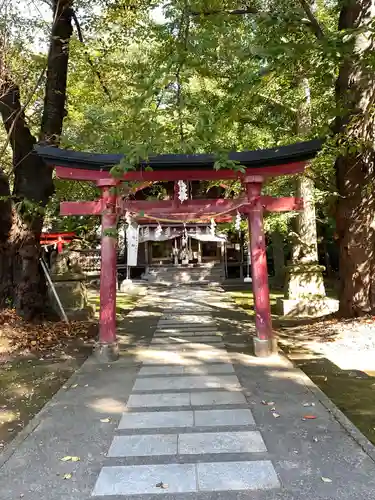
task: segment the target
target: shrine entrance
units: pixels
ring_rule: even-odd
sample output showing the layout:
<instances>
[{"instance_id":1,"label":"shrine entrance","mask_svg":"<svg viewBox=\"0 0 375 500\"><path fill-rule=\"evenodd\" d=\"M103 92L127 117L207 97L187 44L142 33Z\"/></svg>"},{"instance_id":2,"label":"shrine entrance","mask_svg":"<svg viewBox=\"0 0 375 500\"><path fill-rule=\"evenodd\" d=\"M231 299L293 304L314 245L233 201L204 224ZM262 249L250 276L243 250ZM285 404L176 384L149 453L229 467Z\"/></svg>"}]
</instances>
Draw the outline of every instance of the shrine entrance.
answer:
<instances>
[{"instance_id":1,"label":"shrine entrance","mask_svg":"<svg viewBox=\"0 0 375 500\"><path fill-rule=\"evenodd\" d=\"M167 225L160 225L161 229L161 235L157 233L158 226L140 226L140 244L144 246L144 252L146 256L146 266L169 265L175 266L200 264L209 262L219 264L223 263L223 253L222 248L226 241L225 235L211 234L210 225L194 224L171 224Z\"/></svg>"},{"instance_id":2,"label":"shrine entrance","mask_svg":"<svg viewBox=\"0 0 375 500\"><path fill-rule=\"evenodd\" d=\"M101 199L93 201L61 202L61 215L100 215L102 220L99 339L96 349L99 358L106 361L118 358L118 347L116 335L116 291L117 287L116 264L116 244L115 231L119 217L132 216L140 226L149 224L151 220L158 223L158 233L162 232L161 224L164 220L188 223L198 222L210 225L212 234L215 235L216 222L227 221L237 214L247 218L250 238L252 289L254 295L256 334L254 338L254 351L257 356L271 355L277 348L273 334L270 307L265 237L263 223L264 211L281 211L302 210L303 201L295 197L276 198L262 195L262 187L269 177L302 173L307 163L321 148L321 141L315 140L271 149L229 153L229 159L242 167L238 169L215 169L215 156L206 154L188 155L163 155L152 157L146 162L141 163L136 170L124 173L121 179L112 176L110 170L122 161L122 155L95 154L63 150L51 147L36 147L38 153L48 165L55 167L57 178L93 182L101 189ZM238 179L244 187L241 196L235 199L190 199L180 196L185 182L195 180L223 180ZM170 200L144 201L118 197L114 188L124 181L152 182L175 181L174 197ZM133 227L129 220L129 228Z\"/></svg>"}]
</instances>

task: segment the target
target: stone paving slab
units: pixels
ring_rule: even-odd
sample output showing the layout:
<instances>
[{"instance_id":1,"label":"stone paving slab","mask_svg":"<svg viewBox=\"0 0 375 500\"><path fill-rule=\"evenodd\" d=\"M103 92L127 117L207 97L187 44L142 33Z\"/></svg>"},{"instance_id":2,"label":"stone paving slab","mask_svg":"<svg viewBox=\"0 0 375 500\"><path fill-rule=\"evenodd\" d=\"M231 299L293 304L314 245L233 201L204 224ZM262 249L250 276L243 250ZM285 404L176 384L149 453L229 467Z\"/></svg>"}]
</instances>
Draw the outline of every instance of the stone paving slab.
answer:
<instances>
[{"instance_id":1,"label":"stone paving slab","mask_svg":"<svg viewBox=\"0 0 375 500\"><path fill-rule=\"evenodd\" d=\"M129 399L127 405L129 408L136 407L134 408L143 407L161 407L168 406L166 407L179 406L177 407L186 406L190 406L190 395L187 391L187 393L163 393L141 394L132 394Z\"/></svg>"},{"instance_id":2,"label":"stone paving slab","mask_svg":"<svg viewBox=\"0 0 375 500\"><path fill-rule=\"evenodd\" d=\"M176 377L178 376L162 377L138 378L134 385L133 392L142 391L167 390L179 390L183 389L187 390L192 389L205 389L224 388L227 390L231 390L240 388L239 382L236 376L230 375L204 376L188 376Z\"/></svg>"},{"instance_id":3,"label":"stone paving slab","mask_svg":"<svg viewBox=\"0 0 375 500\"><path fill-rule=\"evenodd\" d=\"M177 343L170 345L160 344L156 343L156 344L150 343L150 350L170 351L180 352L181 351L194 350L198 352L205 350L214 352L214 348L220 350L219 352L226 352L225 348L225 344L221 342L216 342L211 345L203 343L200 343L200 337L196 337L196 342L191 342Z\"/></svg>"},{"instance_id":4,"label":"stone paving slab","mask_svg":"<svg viewBox=\"0 0 375 500\"><path fill-rule=\"evenodd\" d=\"M241 392L219 391L211 391L203 393L196 392L191 394L191 402L192 406L197 406L210 405L214 406L218 405L235 404L242 404L247 402L244 396Z\"/></svg>"},{"instance_id":5,"label":"stone paving slab","mask_svg":"<svg viewBox=\"0 0 375 500\"><path fill-rule=\"evenodd\" d=\"M124 496L139 494L150 494L165 493L166 491L155 486L162 481L168 484L168 493L185 492L195 492L197 488L196 469L194 464L170 464L168 465L152 465L119 467L104 467L101 471L93 492L93 496L123 495Z\"/></svg>"},{"instance_id":6,"label":"stone paving slab","mask_svg":"<svg viewBox=\"0 0 375 500\"><path fill-rule=\"evenodd\" d=\"M149 365L142 367L139 372L139 376L162 375L166 376L169 375L198 374L202 375L215 374L219 374L234 373L234 369L232 364L226 363L213 363L211 364L208 363L204 364L188 366L170 365L155 366L153 365L149 366Z\"/></svg>"},{"instance_id":7,"label":"stone paving slab","mask_svg":"<svg viewBox=\"0 0 375 500\"><path fill-rule=\"evenodd\" d=\"M119 429L135 429L173 427L194 427L194 413L191 411L176 411L140 412L126 413L122 415L118 428Z\"/></svg>"},{"instance_id":8,"label":"stone paving slab","mask_svg":"<svg viewBox=\"0 0 375 500\"><path fill-rule=\"evenodd\" d=\"M231 491L246 490L251 491L265 489L278 488L281 486L271 462L269 461L255 461L251 462L208 463L202 463L197 465L198 481L200 491Z\"/></svg>"},{"instance_id":9,"label":"stone paving slab","mask_svg":"<svg viewBox=\"0 0 375 500\"><path fill-rule=\"evenodd\" d=\"M199 342L204 344L209 343L223 342L223 337L215 332L207 332L208 334L201 335L197 336L186 336L182 337L177 335L173 336L163 337L154 337L150 344L152 346L155 344L170 345L174 345L177 343L191 342L195 343Z\"/></svg>"},{"instance_id":10,"label":"stone paving slab","mask_svg":"<svg viewBox=\"0 0 375 500\"><path fill-rule=\"evenodd\" d=\"M124 413L118 426L118 430L133 430L152 429L175 428L212 427L216 427L225 426L229 427L244 426L252 426L256 424L249 409L234 409L187 410L165 411L148 411L136 412L132 411Z\"/></svg>"},{"instance_id":11,"label":"stone paving slab","mask_svg":"<svg viewBox=\"0 0 375 500\"><path fill-rule=\"evenodd\" d=\"M178 450L180 454L201 454L218 453L222 454L227 453L248 453L265 452L267 450L260 433L256 431L240 432L232 431L234 432L219 432L183 434L179 435Z\"/></svg>"},{"instance_id":12,"label":"stone paving slab","mask_svg":"<svg viewBox=\"0 0 375 500\"><path fill-rule=\"evenodd\" d=\"M196 426L210 426L214 427L219 426L226 426L230 427L251 425L255 425L255 422L251 412L249 409L231 409L219 410L211 409L209 410L202 410L194 411L194 421Z\"/></svg>"},{"instance_id":13,"label":"stone paving slab","mask_svg":"<svg viewBox=\"0 0 375 500\"><path fill-rule=\"evenodd\" d=\"M162 393L140 394L132 394L129 399L127 405L129 408L150 407L158 408L159 407L172 407L176 406L180 407L185 406L216 406L232 404L233 405L246 404L246 400L244 396L241 392L213 391L201 392L197 392L192 393L188 392L182 393Z\"/></svg>"},{"instance_id":14,"label":"stone paving slab","mask_svg":"<svg viewBox=\"0 0 375 500\"><path fill-rule=\"evenodd\" d=\"M218 336L218 329L214 329L212 327L205 329L201 328L183 329L176 328L174 329L168 328L158 329L155 334L154 339L157 339L165 337L176 336L183 338L188 337L195 337L210 336L214 337Z\"/></svg>"},{"instance_id":15,"label":"stone paving slab","mask_svg":"<svg viewBox=\"0 0 375 500\"><path fill-rule=\"evenodd\" d=\"M171 435L161 434L153 435L145 434L147 435L114 436L113 440L108 452L108 457L137 457L142 456L147 457L165 455L177 455L178 446L178 435L170 434Z\"/></svg>"}]
</instances>

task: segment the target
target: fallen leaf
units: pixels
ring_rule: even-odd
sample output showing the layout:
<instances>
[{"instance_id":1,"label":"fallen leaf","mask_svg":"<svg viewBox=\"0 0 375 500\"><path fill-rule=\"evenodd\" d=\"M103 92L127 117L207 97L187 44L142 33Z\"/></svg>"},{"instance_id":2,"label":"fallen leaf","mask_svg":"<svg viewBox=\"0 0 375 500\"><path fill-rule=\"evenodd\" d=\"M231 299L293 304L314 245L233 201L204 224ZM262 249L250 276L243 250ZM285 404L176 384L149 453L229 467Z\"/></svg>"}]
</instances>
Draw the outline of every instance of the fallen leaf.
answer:
<instances>
[{"instance_id":1,"label":"fallen leaf","mask_svg":"<svg viewBox=\"0 0 375 500\"><path fill-rule=\"evenodd\" d=\"M70 479L72 478L72 474L71 473L67 473L63 475L63 479L68 480L66 479Z\"/></svg>"},{"instance_id":2,"label":"fallen leaf","mask_svg":"<svg viewBox=\"0 0 375 500\"><path fill-rule=\"evenodd\" d=\"M76 462L80 461L80 457L76 456L66 456L60 459L60 460L64 462L73 461L71 462Z\"/></svg>"},{"instance_id":3,"label":"fallen leaf","mask_svg":"<svg viewBox=\"0 0 375 500\"><path fill-rule=\"evenodd\" d=\"M164 489L168 489L169 485L165 483L161 482L157 483L155 486L158 488Z\"/></svg>"},{"instance_id":4,"label":"fallen leaf","mask_svg":"<svg viewBox=\"0 0 375 500\"><path fill-rule=\"evenodd\" d=\"M104 418L99 420L101 421L99 422L106 423L110 422L110 418Z\"/></svg>"},{"instance_id":5,"label":"fallen leaf","mask_svg":"<svg viewBox=\"0 0 375 500\"><path fill-rule=\"evenodd\" d=\"M326 483L332 483L332 480L330 478L326 477L321 477L321 480Z\"/></svg>"}]
</instances>

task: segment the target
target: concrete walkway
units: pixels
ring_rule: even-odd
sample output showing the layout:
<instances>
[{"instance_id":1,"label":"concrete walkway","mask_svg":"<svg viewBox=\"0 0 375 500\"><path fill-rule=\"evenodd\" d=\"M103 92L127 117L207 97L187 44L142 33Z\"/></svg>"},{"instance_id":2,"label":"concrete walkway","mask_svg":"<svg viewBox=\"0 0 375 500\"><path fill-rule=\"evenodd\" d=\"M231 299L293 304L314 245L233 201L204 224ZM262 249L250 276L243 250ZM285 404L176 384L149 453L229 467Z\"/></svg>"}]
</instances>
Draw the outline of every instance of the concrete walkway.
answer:
<instances>
[{"instance_id":1,"label":"concrete walkway","mask_svg":"<svg viewBox=\"0 0 375 500\"><path fill-rule=\"evenodd\" d=\"M373 449L355 429L350 426L303 374L281 356L262 360L252 357L249 335L253 327L248 316L237 310L221 291L186 287L163 291L153 290L130 315L120 334L124 350L120 361L112 365L99 366L90 358L64 389L60 391L8 453L0 470L0 499L61 500L152 500L158 498L169 500L275 500L306 500L375 498L375 463L371 456Z\"/></svg>"}]
</instances>

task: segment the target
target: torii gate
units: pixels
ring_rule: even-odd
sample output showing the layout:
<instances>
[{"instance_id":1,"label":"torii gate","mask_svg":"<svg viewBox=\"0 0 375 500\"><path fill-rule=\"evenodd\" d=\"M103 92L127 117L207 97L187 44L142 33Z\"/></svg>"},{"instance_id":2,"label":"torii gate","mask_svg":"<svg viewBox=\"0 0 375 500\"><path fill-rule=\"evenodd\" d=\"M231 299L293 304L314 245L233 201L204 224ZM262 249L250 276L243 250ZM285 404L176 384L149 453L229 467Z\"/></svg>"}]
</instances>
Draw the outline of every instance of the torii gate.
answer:
<instances>
[{"instance_id":1,"label":"torii gate","mask_svg":"<svg viewBox=\"0 0 375 500\"><path fill-rule=\"evenodd\" d=\"M122 155L84 153L50 147L36 147L38 153L48 165L56 168L56 177L64 179L95 182L101 191L101 199L93 201L65 202L60 203L61 215L100 215L102 219L99 339L96 350L100 360L107 361L118 359L118 347L116 335L116 240L106 231L116 225L118 216L127 212L144 212L145 216L159 217L168 216L184 220L215 217L214 215L239 211L248 217L252 265L252 285L256 315L255 319L257 335L254 339L254 348L256 356L266 356L275 352L277 348L272 329L263 216L264 211L281 211L302 210L303 200L293 197L275 198L261 195L262 185L268 177L301 173L309 160L316 156L321 147L321 141L314 140L271 149L230 153L228 158L245 167L243 172L231 169L214 170L215 156L206 154L188 155L162 155L150 157L148 161L140 164L137 170L126 172L120 180L111 175L110 170L122 160ZM171 201L130 201L116 197L113 187L124 181L140 181L145 183L165 181L214 180L226 180L237 179L243 183L244 195L237 199L197 199L180 203L176 195Z\"/></svg>"}]
</instances>

